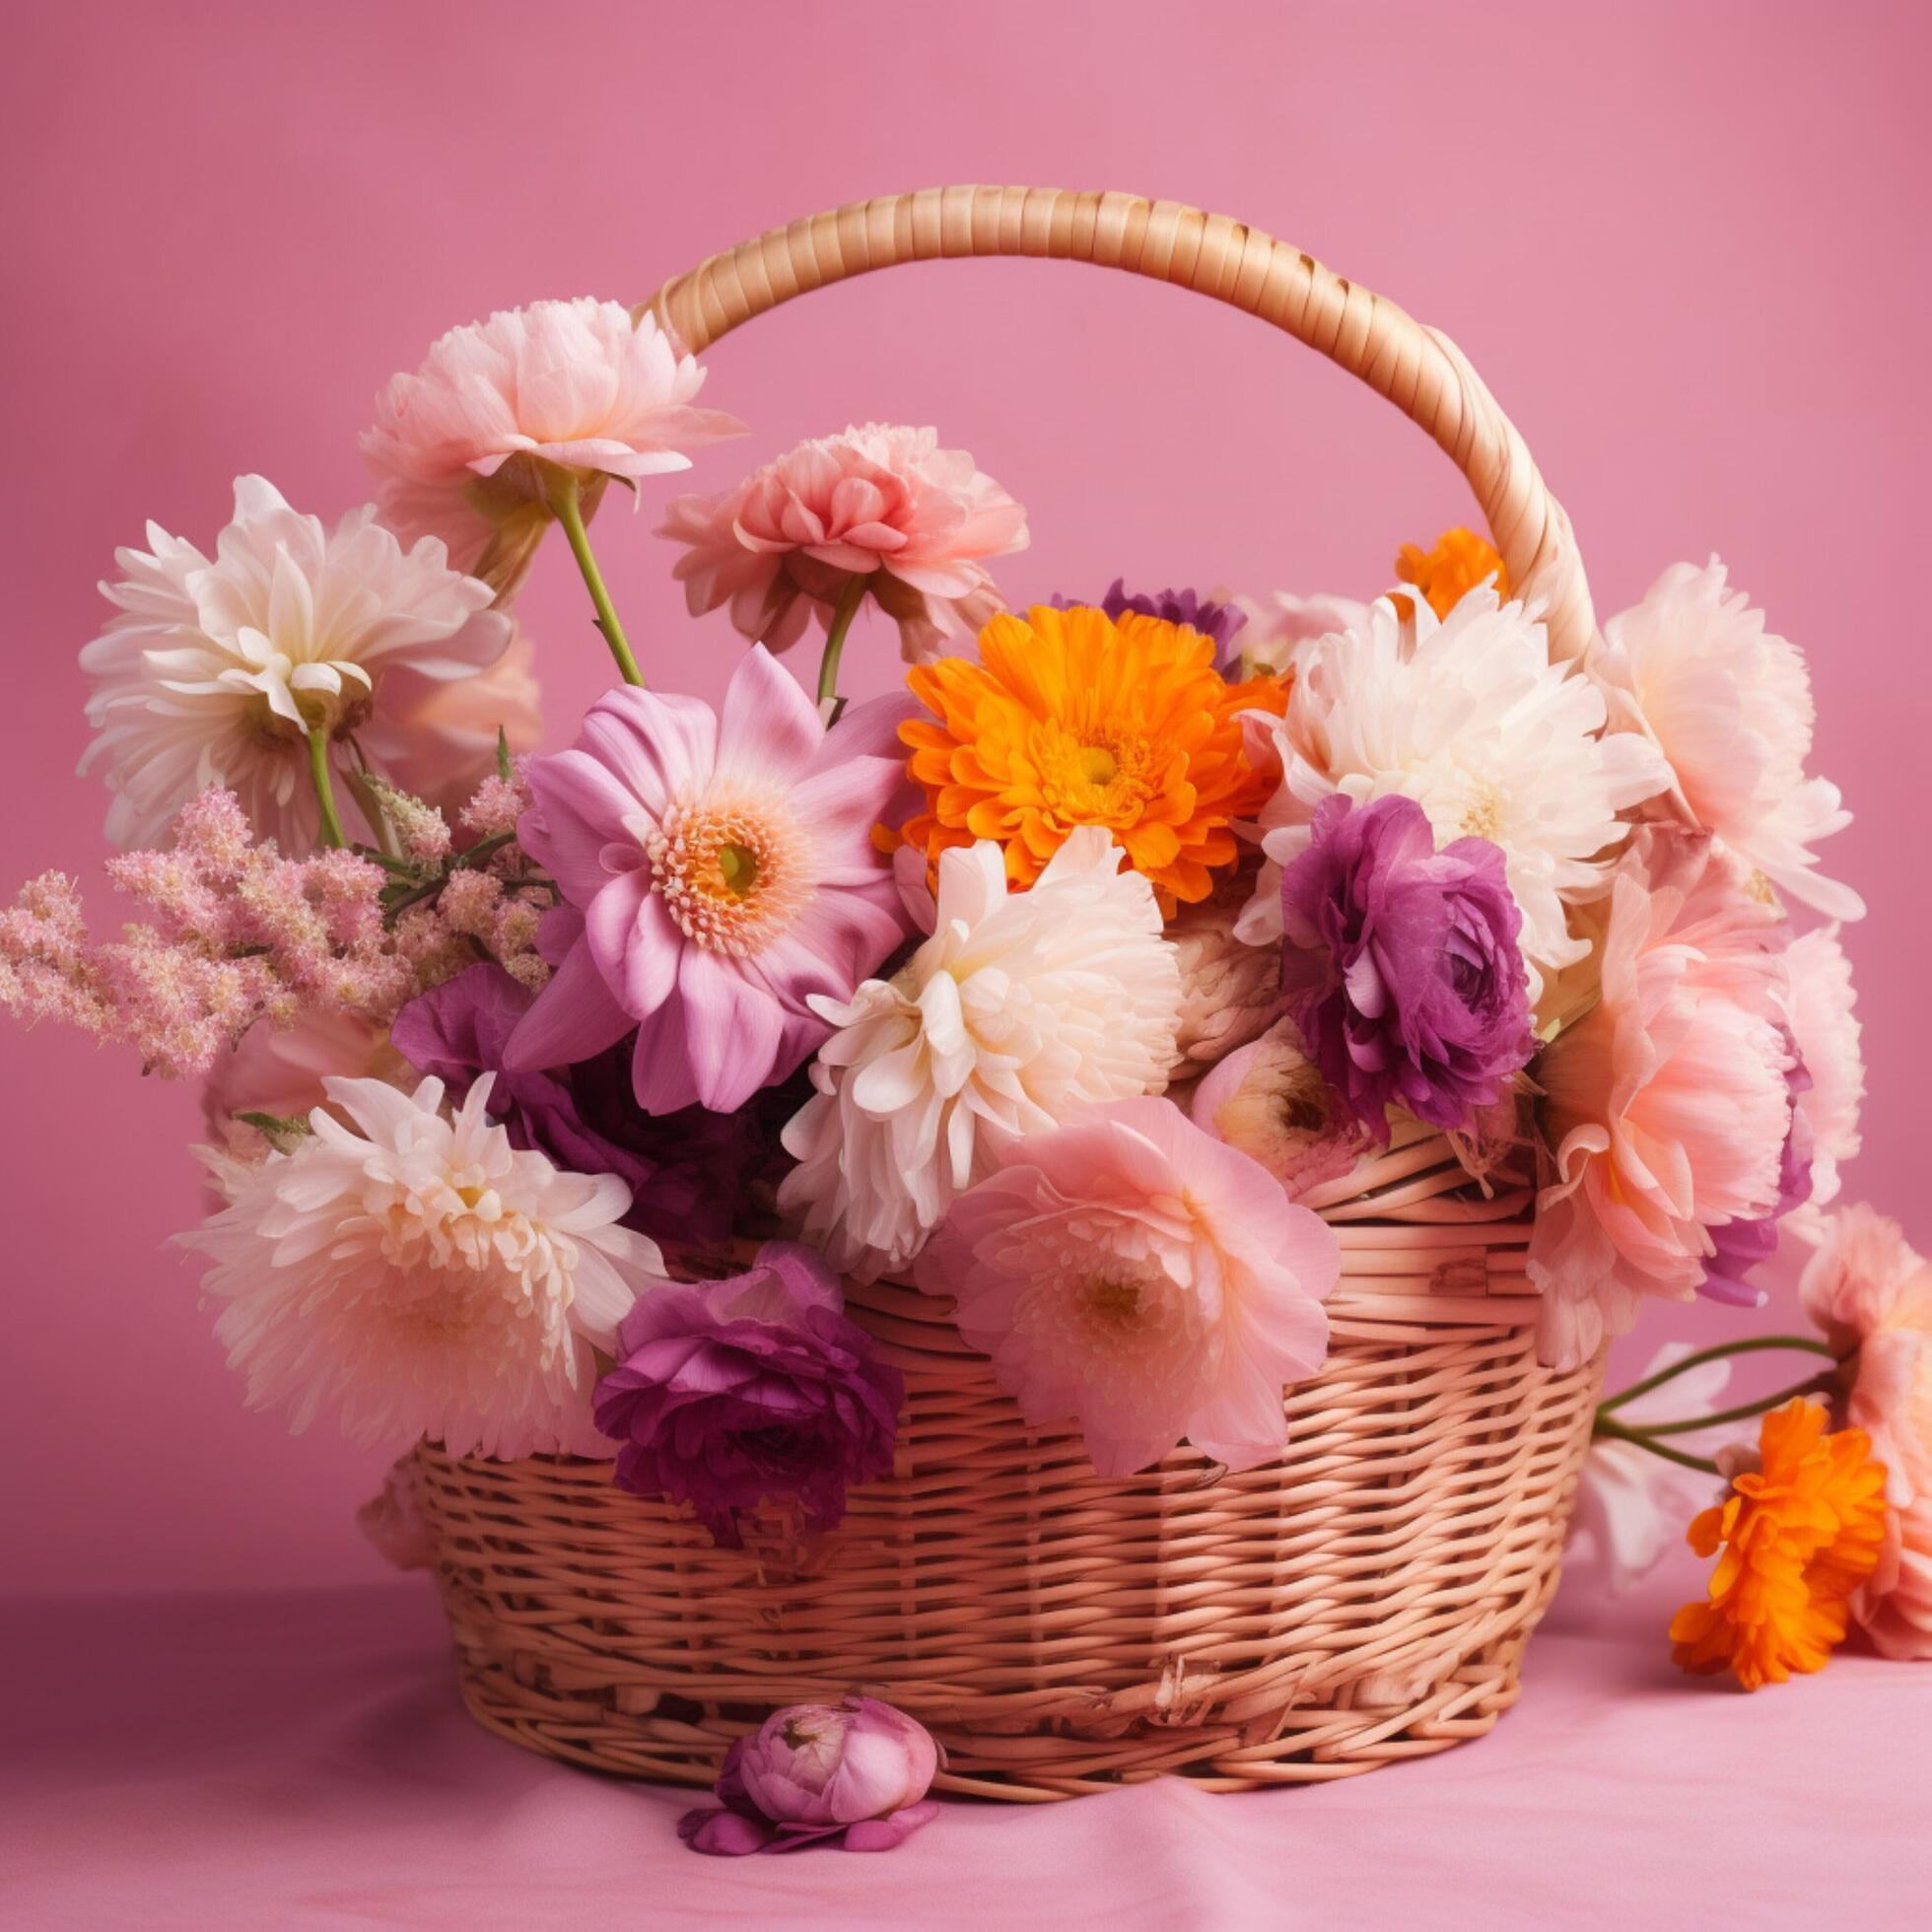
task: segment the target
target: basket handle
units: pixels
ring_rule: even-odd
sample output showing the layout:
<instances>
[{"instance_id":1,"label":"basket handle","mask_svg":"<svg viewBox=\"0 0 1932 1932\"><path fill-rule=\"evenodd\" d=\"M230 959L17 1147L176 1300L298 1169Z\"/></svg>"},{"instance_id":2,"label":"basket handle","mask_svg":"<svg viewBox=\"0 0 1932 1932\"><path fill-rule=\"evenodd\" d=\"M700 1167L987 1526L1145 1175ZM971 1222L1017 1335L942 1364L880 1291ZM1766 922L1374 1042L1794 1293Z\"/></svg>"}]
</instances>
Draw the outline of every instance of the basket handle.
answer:
<instances>
[{"instance_id":1,"label":"basket handle","mask_svg":"<svg viewBox=\"0 0 1932 1932\"><path fill-rule=\"evenodd\" d=\"M1542 599L1553 658L1580 657L1595 633L1589 590L1566 515L1550 494L1522 439L1454 343L1388 301L1333 273L1310 255L1225 217L1123 194L994 186L955 186L878 197L792 223L724 251L666 283L635 312L650 311L695 354L742 323L799 294L872 270L933 257L1020 255L1078 260L1169 281L1256 314L1328 356L1401 408L1450 455L1470 483L1519 596Z\"/></svg>"}]
</instances>

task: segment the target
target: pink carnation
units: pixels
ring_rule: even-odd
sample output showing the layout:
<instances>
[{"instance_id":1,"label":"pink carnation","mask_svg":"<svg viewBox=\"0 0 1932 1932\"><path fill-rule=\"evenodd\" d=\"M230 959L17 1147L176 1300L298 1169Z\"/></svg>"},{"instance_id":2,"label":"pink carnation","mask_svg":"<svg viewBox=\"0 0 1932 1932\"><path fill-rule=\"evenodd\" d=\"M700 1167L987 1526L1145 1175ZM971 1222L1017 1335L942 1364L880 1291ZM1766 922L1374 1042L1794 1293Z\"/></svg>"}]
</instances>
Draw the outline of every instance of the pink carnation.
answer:
<instances>
[{"instance_id":1,"label":"pink carnation","mask_svg":"<svg viewBox=\"0 0 1932 1932\"><path fill-rule=\"evenodd\" d=\"M947 1222L920 1261L921 1286L956 1297L955 1317L964 1340L990 1356L995 1376L1036 1429L1077 1421L1097 1472L1124 1476L1155 1462L1185 1436L1202 1452L1236 1469L1251 1468L1278 1453L1287 1436L1282 1388L1313 1373L1326 1356L1329 1325L1322 1304L1340 1277L1335 1234L1249 1158L1200 1130L1167 1099L1135 1098L1089 1110L1068 1125L1027 1137L1004 1152L1000 1170L956 1200Z\"/></svg>"},{"instance_id":2,"label":"pink carnation","mask_svg":"<svg viewBox=\"0 0 1932 1932\"><path fill-rule=\"evenodd\" d=\"M1549 1047L1539 1065L1546 1138L1553 1151L1555 1178L1541 1194L1527 1267L1544 1295L1542 1352L1558 1367L1591 1357L1606 1336L1626 1331L1644 1294L1683 1299L1694 1294L1714 1246L1711 1229L1769 1216L1778 1204L1781 1158L1791 1124L1790 1073L1794 1059L1785 1018L1784 932L1775 910L1748 891L1744 871L1704 838L1650 825L1640 831L1614 876L1602 960L1601 1001Z\"/></svg>"},{"instance_id":3,"label":"pink carnation","mask_svg":"<svg viewBox=\"0 0 1932 1932\"><path fill-rule=\"evenodd\" d=\"M395 375L378 398L377 423L362 437L363 453L379 479L382 520L399 533L442 536L456 567L484 577L501 592L519 580L547 518L546 499L556 471L631 480L689 467L688 449L744 432L744 424L724 413L693 406L706 375L693 356L681 357L651 315L636 322L619 303L582 299L537 303L450 330L435 343L415 375Z\"/></svg>"},{"instance_id":4,"label":"pink carnation","mask_svg":"<svg viewBox=\"0 0 1932 1932\"><path fill-rule=\"evenodd\" d=\"M1713 558L1705 568L1675 564L1658 579L1639 605L1609 620L1593 668L1626 718L1655 741L1671 765L1679 798L1692 819L1782 891L1834 919L1858 919L1865 908L1855 891L1818 875L1812 844L1851 823L1835 786L1803 770L1813 744L1814 709L1808 670L1797 648L1772 632L1744 592L1727 589L1725 568Z\"/></svg>"},{"instance_id":5,"label":"pink carnation","mask_svg":"<svg viewBox=\"0 0 1932 1932\"><path fill-rule=\"evenodd\" d=\"M721 496L677 498L659 533L689 546L674 568L694 616L729 603L732 624L744 636L780 653L798 640L814 608L824 623L853 575L865 576L871 597L899 624L902 654L911 662L930 661L961 635L970 639L1003 604L982 560L1023 549L1028 540L1024 510L962 450L939 449L935 430L872 424L800 445Z\"/></svg>"},{"instance_id":6,"label":"pink carnation","mask_svg":"<svg viewBox=\"0 0 1932 1932\"><path fill-rule=\"evenodd\" d=\"M726 1113L795 1068L832 1031L811 1000L844 1001L912 929L888 867L870 835L905 777L895 746L904 698L862 704L827 731L808 697L763 649L753 649L734 671L719 716L699 700L626 687L609 693L590 710L575 749L530 761L526 772L535 802L519 825L521 847L551 873L568 903L548 916L544 945L558 972L512 1037L505 1065L518 1072L586 1060L638 1028L632 1070L637 1103L653 1114L696 1104Z\"/></svg>"},{"instance_id":7,"label":"pink carnation","mask_svg":"<svg viewBox=\"0 0 1932 1932\"><path fill-rule=\"evenodd\" d=\"M1883 1655L1903 1659L1932 1659L1932 1267L1908 1246L1898 1223L1857 1203L1828 1217L1823 1242L1805 1272L1799 1288L1807 1311L1840 1351L1857 1348L1846 1419L1872 1436L1874 1454L1888 1471L1887 1541L1878 1568L1853 1600L1853 1613Z\"/></svg>"}]
</instances>

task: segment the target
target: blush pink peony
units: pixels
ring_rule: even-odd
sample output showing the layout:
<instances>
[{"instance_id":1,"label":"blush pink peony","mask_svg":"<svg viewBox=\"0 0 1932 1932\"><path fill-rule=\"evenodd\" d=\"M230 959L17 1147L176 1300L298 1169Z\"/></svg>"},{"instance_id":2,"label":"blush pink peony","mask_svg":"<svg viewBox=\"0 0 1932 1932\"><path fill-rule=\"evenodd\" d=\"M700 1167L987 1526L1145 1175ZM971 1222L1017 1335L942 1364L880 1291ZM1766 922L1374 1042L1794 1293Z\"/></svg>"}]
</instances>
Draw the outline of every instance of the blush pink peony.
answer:
<instances>
[{"instance_id":1,"label":"blush pink peony","mask_svg":"<svg viewBox=\"0 0 1932 1932\"><path fill-rule=\"evenodd\" d=\"M1810 1082L1794 1102L1807 1130L1812 1162L1809 1200L1818 1207L1828 1205L1840 1193L1840 1166L1860 1150L1859 1116L1865 1088L1865 1074L1850 968L1834 928L1819 928L1794 938L1785 957L1789 976L1788 1018L1796 1048Z\"/></svg>"},{"instance_id":2,"label":"blush pink peony","mask_svg":"<svg viewBox=\"0 0 1932 1932\"><path fill-rule=\"evenodd\" d=\"M1768 1216L1778 1204L1781 1160L1792 1118L1789 1073L1794 1060L1785 1014L1784 930L1774 909L1750 892L1742 867L1704 837L1651 825L1641 829L1612 879L1599 1004L1556 1038L1542 1057L1543 1126L1555 1173L1541 1195L1527 1265L1543 1295L1541 1348L1546 1360L1566 1367L1590 1358L1607 1336L1625 1332L1645 1294L1683 1299L1694 1294L1714 1246L1711 1229Z\"/></svg>"},{"instance_id":3,"label":"blush pink peony","mask_svg":"<svg viewBox=\"0 0 1932 1932\"><path fill-rule=\"evenodd\" d=\"M1134 1098L1091 1109L1061 1127L1029 1136L1005 1152L1000 1170L958 1199L919 1267L922 1287L953 1296L962 1338L991 1357L995 1377L1036 1429L1077 1422L1096 1471L1109 1477L1130 1474L1155 1462L1185 1437L1204 1453L1236 1469L1255 1467L1279 1451L1287 1436L1282 1389L1319 1368L1329 1346L1325 1301L1340 1276L1335 1234L1310 1211L1289 1203L1278 1184L1250 1158L1203 1132L1166 1099Z\"/></svg>"},{"instance_id":4,"label":"blush pink peony","mask_svg":"<svg viewBox=\"0 0 1932 1932\"><path fill-rule=\"evenodd\" d=\"M1725 569L1714 557L1705 568L1678 563L1663 574L1636 607L1609 620L1593 669L1623 717L1653 739L1671 764L1679 800L1692 818L1783 892L1835 919L1858 919L1865 908L1855 891L1818 875L1811 845L1850 823L1835 786L1803 771L1813 740L1814 709L1808 671L1797 648L1773 632L1744 592L1727 589Z\"/></svg>"},{"instance_id":5,"label":"blush pink peony","mask_svg":"<svg viewBox=\"0 0 1932 1932\"><path fill-rule=\"evenodd\" d=\"M694 405L706 374L693 356L681 356L651 315L636 321L619 303L581 299L540 302L448 331L435 343L417 373L395 375L378 397L377 422L361 439L365 457L380 480L380 509L385 524L410 538L433 534L444 539L455 564L504 591L518 582L548 519L547 496L559 473L629 481L690 467L687 450L745 431L734 416ZM595 492L586 491L586 516Z\"/></svg>"},{"instance_id":6,"label":"blush pink peony","mask_svg":"<svg viewBox=\"0 0 1932 1932\"><path fill-rule=\"evenodd\" d=\"M591 708L574 749L530 761L526 774L535 802L519 823L519 843L555 879L566 903L547 916L543 945L558 971L512 1035L504 1065L514 1073L584 1061L638 1029L632 1064L635 1099L650 1114L669 1113L694 1103L726 1113L795 1068L832 1030L809 1001L845 1001L911 930L903 902L870 834L905 778L895 735L908 704L892 697L857 707L828 731L802 690L764 649L753 649L734 671L719 714L695 698L620 687Z\"/></svg>"},{"instance_id":7,"label":"blush pink peony","mask_svg":"<svg viewBox=\"0 0 1932 1932\"><path fill-rule=\"evenodd\" d=\"M1888 1471L1887 1538L1878 1568L1853 1600L1853 1614L1882 1654L1900 1659L1932 1659L1932 1266L1908 1246L1898 1223L1856 1203L1826 1217L1822 1242L1801 1277L1800 1294L1808 1313L1838 1350L1857 1349L1847 1405L1847 1421L1871 1435L1874 1455Z\"/></svg>"},{"instance_id":8,"label":"blush pink peony","mask_svg":"<svg viewBox=\"0 0 1932 1932\"><path fill-rule=\"evenodd\" d=\"M935 430L871 424L801 444L719 497L683 497L670 504L661 534L687 546L674 568L694 616L727 604L738 632L780 653L798 640L814 610L825 622L854 575L865 577L870 596L899 626L902 654L911 662L930 661L955 640L969 640L1003 606L984 560L1026 547L1025 511L964 451L939 448Z\"/></svg>"}]
</instances>

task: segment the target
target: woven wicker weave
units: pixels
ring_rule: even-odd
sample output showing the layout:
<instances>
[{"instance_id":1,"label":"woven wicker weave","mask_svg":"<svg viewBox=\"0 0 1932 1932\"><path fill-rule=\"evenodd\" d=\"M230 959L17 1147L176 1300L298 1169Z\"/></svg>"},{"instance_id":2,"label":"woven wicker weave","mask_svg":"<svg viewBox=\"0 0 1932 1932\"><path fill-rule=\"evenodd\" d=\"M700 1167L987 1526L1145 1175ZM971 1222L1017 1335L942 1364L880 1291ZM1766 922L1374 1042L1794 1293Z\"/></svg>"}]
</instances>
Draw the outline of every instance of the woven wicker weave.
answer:
<instances>
[{"instance_id":1,"label":"woven wicker weave","mask_svg":"<svg viewBox=\"0 0 1932 1932\"><path fill-rule=\"evenodd\" d=\"M802 1549L774 1522L724 1552L692 1519L614 1489L607 1465L544 1457L501 1465L421 1445L412 1458L467 1705L486 1726L527 1747L608 1772L709 1784L729 1742L779 1704L872 1690L922 1718L948 1747L940 1788L1023 1800L1055 1799L1171 1771L1223 1790L1346 1776L1483 1734L1516 1696L1521 1649L1552 1592L1601 1366L1555 1376L1535 1365L1527 1187L1474 1188L1444 1138L1413 1127L1358 1171L1304 1198L1336 1227L1344 1255L1330 1356L1319 1374L1286 1393L1290 1441L1280 1460L1232 1476L1186 1448L1134 1479L1097 1478L1074 1436L1032 1433L952 1326L946 1303L892 1284L849 1285L850 1308L907 1376L894 1476L857 1490L840 1530ZM942 254L1063 255L1172 280L1257 312L1359 374L1432 434L1468 474L1517 585L1545 600L1554 648L1575 656L1593 635L1589 599L1567 525L1515 433L1452 344L1305 256L1226 219L1116 195L967 187L884 198L775 231L667 285L650 304L694 350L794 294L868 269Z\"/></svg>"}]
</instances>

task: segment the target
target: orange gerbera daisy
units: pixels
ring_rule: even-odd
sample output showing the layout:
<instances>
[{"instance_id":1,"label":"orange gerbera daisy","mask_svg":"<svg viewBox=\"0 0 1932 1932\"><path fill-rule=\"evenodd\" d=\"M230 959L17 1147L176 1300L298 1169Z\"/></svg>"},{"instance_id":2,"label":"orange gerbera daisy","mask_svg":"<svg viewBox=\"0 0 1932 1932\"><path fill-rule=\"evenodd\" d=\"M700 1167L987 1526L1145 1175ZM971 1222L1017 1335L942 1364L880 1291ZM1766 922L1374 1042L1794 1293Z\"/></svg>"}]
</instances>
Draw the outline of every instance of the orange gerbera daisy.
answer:
<instances>
[{"instance_id":1,"label":"orange gerbera daisy","mask_svg":"<svg viewBox=\"0 0 1932 1932\"><path fill-rule=\"evenodd\" d=\"M1446 619L1460 598L1470 589L1494 575L1498 595L1506 601L1510 590L1508 574L1498 550L1469 528L1459 526L1443 533L1427 553L1412 543L1400 546L1395 567L1398 581L1419 589L1438 618Z\"/></svg>"},{"instance_id":2,"label":"orange gerbera daisy","mask_svg":"<svg viewBox=\"0 0 1932 1932\"><path fill-rule=\"evenodd\" d=\"M1885 1533L1885 1468L1871 1459L1869 1435L1855 1428L1828 1434L1824 1408L1800 1398L1764 1415L1760 1429L1760 1469L1737 1474L1729 1498L1692 1519L1688 1540L1700 1556L1722 1552L1708 1587L1708 1600L1680 1608L1670 1625L1675 1661L1691 1673L1709 1675L1729 1668L1748 1690L1821 1669L1847 1629L1847 1600L1878 1563Z\"/></svg>"},{"instance_id":3,"label":"orange gerbera daisy","mask_svg":"<svg viewBox=\"0 0 1932 1932\"><path fill-rule=\"evenodd\" d=\"M1193 629L1132 611L1112 620L1099 608L1033 608L1024 619L1002 613L981 631L979 663L955 657L913 668L907 682L932 716L901 726L926 802L900 835L935 866L940 851L990 838L1003 846L1008 878L1028 886L1074 827L1103 825L1153 885L1164 913L1209 896L1215 870L1233 865L1239 853L1230 822L1257 812L1278 776L1245 757L1239 714L1252 709L1281 715L1287 690L1283 680L1266 675L1232 685L1213 668L1214 644Z\"/></svg>"}]
</instances>

